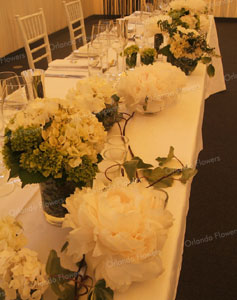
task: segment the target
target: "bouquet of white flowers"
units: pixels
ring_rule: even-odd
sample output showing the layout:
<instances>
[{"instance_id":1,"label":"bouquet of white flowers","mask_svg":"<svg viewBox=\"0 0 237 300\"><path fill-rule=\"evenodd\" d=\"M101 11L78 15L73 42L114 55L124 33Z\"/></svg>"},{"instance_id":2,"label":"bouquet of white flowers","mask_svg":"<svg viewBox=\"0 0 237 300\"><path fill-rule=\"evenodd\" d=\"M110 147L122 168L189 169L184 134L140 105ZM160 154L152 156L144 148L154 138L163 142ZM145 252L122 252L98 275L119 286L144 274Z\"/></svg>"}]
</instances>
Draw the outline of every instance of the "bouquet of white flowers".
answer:
<instances>
[{"instance_id":1,"label":"bouquet of white flowers","mask_svg":"<svg viewBox=\"0 0 237 300\"><path fill-rule=\"evenodd\" d=\"M127 74L121 77L117 87L119 96L123 97L125 104L129 110L136 111L143 113L154 113L166 108L176 100L179 93L186 82L186 77L178 68L174 67L167 63L156 62L152 65L144 66L136 68L134 71L128 71ZM169 85L171 81L173 85Z\"/></svg>"},{"instance_id":2,"label":"bouquet of white flowers","mask_svg":"<svg viewBox=\"0 0 237 300\"><path fill-rule=\"evenodd\" d=\"M106 189L103 185L96 186L92 189L77 190L74 195L67 198L66 207L69 212L66 216L63 226L72 228L68 236L68 241L67 254L71 256L75 262L80 261L85 254L87 263L91 266L94 271L96 280L104 278L108 286L114 290L125 290L134 282L140 282L154 278L158 276L163 272L163 268L160 254L167 238L168 230L172 225L173 219L171 213L165 209L165 201L158 190L151 189L147 189L143 183L131 183L123 177L115 179Z\"/></svg>"}]
</instances>

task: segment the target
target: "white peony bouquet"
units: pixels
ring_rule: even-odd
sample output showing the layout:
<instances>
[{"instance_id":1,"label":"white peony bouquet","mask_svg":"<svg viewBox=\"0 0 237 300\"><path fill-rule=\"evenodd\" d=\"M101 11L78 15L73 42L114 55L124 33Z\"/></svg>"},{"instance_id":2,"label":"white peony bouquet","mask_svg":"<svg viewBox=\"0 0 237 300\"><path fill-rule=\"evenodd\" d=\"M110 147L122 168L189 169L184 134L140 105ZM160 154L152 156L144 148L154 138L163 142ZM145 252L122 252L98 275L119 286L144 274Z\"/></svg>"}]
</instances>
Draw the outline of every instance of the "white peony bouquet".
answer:
<instances>
[{"instance_id":1,"label":"white peony bouquet","mask_svg":"<svg viewBox=\"0 0 237 300\"><path fill-rule=\"evenodd\" d=\"M134 282L140 282L154 278L158 276L163 272L163 268L160 254L167 238L169 228L172 226L173 218L170 212L164 208L165 202L159 191L152 189L147 189L143 183L130 183L124 178L117 178L106 188L102 185L95 185L93 189L76 190L75 194L66 199L66 207L69 213L66 215L63 226L72 228L67 239L69 244L67 250L67 254L71 256L75 262L80 261L86 254L86 260L89 266L93 268L96 280L104 279L107 285L113 290L124 291Z\"/></svg>"},{"instance_id":2,"label":"white peony bouquet","mask_svg":"<svg viewBox=\"0 0 237 300\"><path fill-rule=\"evenodd\" d=\"M170 65L169 63L157 62L152 65L138 67L133 71L128 71L126 75L120 78L117 89L118 89L118 95L124 97L124 101L127 108L133 111L136 110L143 113L148 113L157 112L165 108L175 101L182 88L186 83L186 76L176 67Z\"/></svg>"},{"instance_id":3,"label":"white peony bouquet","mask_svg":"<svg viewBox=\"0 0 237 300\"><path fill-rule=\"evenodd\" d=\"M114 123L120 121L120 115L118 112L118 105L119 99L116 94L116 91L112 82L100 77L95 76L80 80L77 82L76 87L69 90L66 97L70 102L73 101L75 105L80 107L81 110L85 110L86 112L90 112L96 115L97 119L103 124L104 128L108 131L112 127Z\"/></svg>"},{"instance_id":4,"label":"white peony bouquet","mask_svg":"<svg viewBox=\"0 0 237 300\"><path fill-rule=\"evenodd\" d=\"M48 281L46 276L45 265L38 260L38 254L35 252L27 248L23 248L27 241L23 233L22 225L13 218L9 216L1 219L0 222L0 291L10 300L18 299L27 300L40 300L48 286Z\"/></svg>"},{"instance_id":5,"label":"white peony bouquet","mask_svg":"<svg viewBox=\"0 0 237 300\"><path fill-rule=\"evenodd\" d=\"M112 83L100 77L88 77L90 78L83 79L78 81L75 88L70 88L66 96L69 101L76 101L82 110L83 109L95 113L97 113L106 108L106 104L112 104L112 100L111 96L115 94L116 92L115 88L114 88Z\"/></svg>"}]
</instances>

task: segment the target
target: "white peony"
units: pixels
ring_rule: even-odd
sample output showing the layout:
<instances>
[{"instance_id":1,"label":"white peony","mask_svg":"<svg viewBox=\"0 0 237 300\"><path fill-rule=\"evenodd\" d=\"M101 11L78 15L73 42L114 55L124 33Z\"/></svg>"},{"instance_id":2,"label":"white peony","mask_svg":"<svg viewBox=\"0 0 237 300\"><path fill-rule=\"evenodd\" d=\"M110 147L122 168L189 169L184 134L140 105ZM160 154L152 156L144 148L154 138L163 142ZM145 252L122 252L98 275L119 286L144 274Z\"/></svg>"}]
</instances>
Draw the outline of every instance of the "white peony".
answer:
<instances>
[{"instance_id":1,"label":"white peony","mask_svg":"<svg viewBox=\"0 0 237 300\"><path fill-rule=\"evenodd\" d=\"M197 13L203 13L205 12L207 7L207 3L203 0L175 0L170 2L169 7L174 10L180 10L183 8L190 11L190 12Z\"/></svg>"},{"instance_id":2,"label":"white peony","mask_svg":"<svg viewBox=\"0 0 237 300\"><path fill-rule=\"evenodd\" d=\"M24 246L28 242L23 234L23 230L21 224L12 217L8 216L1 219L0 220L0 252L9 248L11 248L14 250L18 250Z\"/></svg>"},{"instance_id":3,"label":"white peony","mask_svg":"<svg viewBox=\"0 0 237 300\"><path fill-rule=\"evenodd\" d=\"M116 92L111 82L108 81L100 77L88 77L90 78L83 79L78 81L75 88L69 90L66 97L69 101L74 100L81 109L92 112L97 113L106 108L105 104L111 104L112 102L111 96L115 94Z\"/></svg>"},{"instance_id":4,"label":"white peony","mask_svg":"<svg viewBox=\"0 0 237 300\"><path fill-rule=\"evenodd\" d=\"M83 254L86 254L86 259L89 265L94 269L96 280L104 278L108 286L114 290L125 290L130 286L132 282L141 282L158 276L164 271L159 253L162 249L167 238L168 230L172 225L173 219L171 213L164 208L164 199L160 197L160 193L154 189L146 188L144 184L140 183L135 183L129 184L126 178L117 178L110 186L105 189L104 187L91 189L77 190L74 195L67 198L65 206L70 214L66 215L63 227L71 227L72 229L68 236L69 245L66 253L72 257L75 263L82 259Z\"/></svg>"},{"instance_id":5,"label":"white peony","mask_svg":"<svg viewBox=\"0 0 237 300\"><path fill-rule=\"evenodd\" d=\"M159 107L159 110L163 109L167 106L172 103L176 94L178 90L185 86L187 80L186 77L182 71L176 67L171 65L168 63L157 62L156 64L136 68L134 71L128 71L126 76L121 77L117 87L119 96L124 97L126 106L132 110L139 110L144 104L146 99L148 99L148 111L150 106L155 109Z\"/></svg>"},{"instance_id":6,"label":"white peony","mask_svg":"<svg viewBox=\"0 0 237 300\"><path fill-rule=\"evenodd\" d=\"M5 250L1 252L0 259L0 286L5 292L7 299L16 299L17 291L22 300L40 300L43 294L48 286L48 281L46 277L45 265L38 260L37 253L33 251L26 248L24 248L19 251L15 251L12 249Z\"/></svg>"}]
</instances>

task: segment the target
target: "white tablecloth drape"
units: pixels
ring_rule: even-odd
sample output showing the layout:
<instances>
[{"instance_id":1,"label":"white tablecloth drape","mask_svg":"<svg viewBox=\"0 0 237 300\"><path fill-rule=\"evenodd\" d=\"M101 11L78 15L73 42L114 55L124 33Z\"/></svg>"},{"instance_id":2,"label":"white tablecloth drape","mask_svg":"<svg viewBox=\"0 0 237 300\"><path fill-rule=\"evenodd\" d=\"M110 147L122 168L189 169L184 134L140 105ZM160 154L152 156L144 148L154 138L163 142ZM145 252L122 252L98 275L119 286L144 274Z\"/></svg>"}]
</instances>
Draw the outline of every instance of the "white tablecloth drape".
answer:
<instances>
[{"instance_id":1,"label":"white tablecloth drape","mask_svg":"<svg viewBox=\"0 0 237 300\"><path fill-rule=\"evenodd\" d=\"M199 152L202 150L202 125L204 110L204 101L209 95L220 91L225 90L225 84L221 59L215 60L215 66L217 71L215 77L211 79L207 78L204 65L199 65L192 75L188 79L188 85L184 90L178 103L159 113L154 115L144 115L136 114L129 124L127 130L127 135L134 153L142 158L146 162L156 165L155 158L158 156L166 156L170 146L174 146L176 155L186 164L195 167ZM159 278L139 284L133 284L126 293L115 293L114 300L141 300L145 299L154 300L174 300L176 293L181 265L186 224L186 218L188 211L191 182L185 185L176 182L173 187L168 189L169 197L168 208L174 216L174 225L171 229L166 243L161 255L165 271ZM48 254L51 249L56 249L58 252L64 243L68 230L54 227L48 224L45 220L42 212L40 195L38 191L27 204L18 217L22 222L25 229L25 233L29 240L28 247L39 252L39 256L42 261L46 262ZM78 79L47 78L46 83L46 92L48 97L64 97L69 87L73 87ZM215 25L212 19L209 37L211 45L219 49ZM49 289L45 296L46 300L52 300L56 298ZM70 258L63 258L66 268L70 263ZM111 130L114 134L117 130L116 126ZM18 197L17 189L13 196Z\"/></svg>"}]
</instances>

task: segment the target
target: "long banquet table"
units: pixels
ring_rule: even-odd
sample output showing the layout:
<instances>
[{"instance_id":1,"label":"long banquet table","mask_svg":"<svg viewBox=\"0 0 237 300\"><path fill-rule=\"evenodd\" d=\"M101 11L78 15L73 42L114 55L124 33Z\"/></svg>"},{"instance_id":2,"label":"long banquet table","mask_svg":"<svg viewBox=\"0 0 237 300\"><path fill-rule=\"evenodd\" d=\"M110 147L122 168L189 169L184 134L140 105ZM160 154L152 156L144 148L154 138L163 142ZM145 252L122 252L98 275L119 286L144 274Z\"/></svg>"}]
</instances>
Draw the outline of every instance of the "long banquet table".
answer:
<instances>
[{"instance_id":1,"label":"long banquet table","mask_svg":"<svg viewBox=\"0 0 237 300\"><path fill-rule=\"evenodd\" d=\"M216 75L213 79L208 78L204 65L199 65L192 75L188 79L188 83L182 94L178 103L155 115L144 115L136 114L129 124L127 130L127 135L134 153L139 156L146 162L154 164L156 156L165 156L168 152L170 145L174 146L176 155L187 165L195 167L199 153L202 149L202 125L204 110L204 100L214 93L225 90L225 84L222 63L220 58L215 58L214 62L216 70ZM133 285L124 293L115 293L114 300L140 300L144 299L157 300L171 300L175 299L182 259L185 232L191 186L191 181L185 185L176 182L173 187L168 189L169 197L168 208L174 216L174 224L171 228L166 242L161 254L164 268L163 274L156 279ZM31 186L21 190L18 186L14 193L2 200L1 207L2 215L9 213L17 217L23 224L28 241L28 247L38 252L41 260L46 262L50 249L59 251L64 243L68 230L54 227L46 222L42 212L40 195L38 186ZM46 78L46 91L47 97L64 97L68 89L74 86L78 79L52 78ZM211 46L216 48L218 54L219 48L214 18L212 16L208 38ZM44 299L57 299L49 289L45 295ZM70 259L63 256L62 260L66 267L71 264ZM111 133L116 133L118 129L114 127Z\"/></svg>"}]
</instances>

